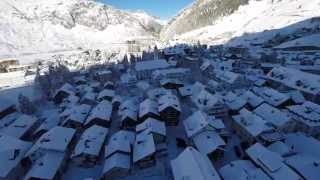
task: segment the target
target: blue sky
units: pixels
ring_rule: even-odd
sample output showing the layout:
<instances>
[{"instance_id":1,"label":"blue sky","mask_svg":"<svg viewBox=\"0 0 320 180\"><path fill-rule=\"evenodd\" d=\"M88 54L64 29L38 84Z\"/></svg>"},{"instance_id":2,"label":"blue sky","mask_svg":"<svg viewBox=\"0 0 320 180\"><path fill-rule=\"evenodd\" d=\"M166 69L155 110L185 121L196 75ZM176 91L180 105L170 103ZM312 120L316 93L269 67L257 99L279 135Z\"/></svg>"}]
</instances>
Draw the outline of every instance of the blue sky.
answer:
<instances>
[{"instance_id":1,"label":"blue sky","mask_svg":"<svg viewBox=\"0 0 320 180\"><path fill-rule=\"evenodd\" d=\"M159 17L163 20L168 20L178 13L180 10L186 6L194 1L195 0L99 0L99 1L115 7L120 9L135 10L142 10L146 12L151 15L153 15Z\"/></svg>"}]
</instances>

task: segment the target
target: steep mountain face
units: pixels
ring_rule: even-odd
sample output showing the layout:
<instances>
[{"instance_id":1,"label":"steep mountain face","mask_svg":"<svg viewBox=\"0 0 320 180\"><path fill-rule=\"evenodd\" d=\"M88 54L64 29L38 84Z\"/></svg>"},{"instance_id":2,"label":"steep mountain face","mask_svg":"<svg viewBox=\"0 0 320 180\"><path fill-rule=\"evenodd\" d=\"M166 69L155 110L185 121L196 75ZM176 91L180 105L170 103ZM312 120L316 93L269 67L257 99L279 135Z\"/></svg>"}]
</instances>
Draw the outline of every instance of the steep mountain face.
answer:
<instances>
[{"instance_id":1,"label":"steep mountain face","mask_svg":"<svg viewBox=\"0 0 320 180\"><path fill-rule=\"evenodd\" d=\"M250 46L275 47L283 43L305 36L320 33L320 0L249 0L248 2L239 6L232 13L219 16L214 22L209 25L199 28L196 26L190 31L173 37L181 42L195 42L199 40L204 43L213 44L223 44L237 46ZM184 23L183 16L180 15L163 30L162 34L170 33L175 31L175 24ZM194 5L182 12L182 14L189 14L190 11L194 12L199 11L200 15L205 12ZM172 29L169 31L166 29Z\"/></svg>"},{"instance_id":2,"label":"steep mountain face","mask_svg":"<svg viewBox=\"0 0 320 180\"><path fill-rule=\"evenodd\" d=\"M121 42L127 39L138 37L145 37L152 38L159 33L161 26L157 18L150 16L143 12L128 12L116 9L110 6L91 0L0 0L0 55L5 55L25 53L32 53L54 51L75 49L80 47L85 48L103 47L112 42Z\"/></svg>"},{"instance_id":3,"label":"steep mountain face","mask_svg":"<svg viewBox=\"0 0 320 180\"><path fill-rule=\"evenodd\" d=\"M214 24L217 19L224 16L230 15L242 5L247 4L248 0L197 0L192 4L183 10L164 27L161 32L161 38L165 39L169 39L175 36L180 35L184 33L210 25Z\"/></svg>"}]
</instances>

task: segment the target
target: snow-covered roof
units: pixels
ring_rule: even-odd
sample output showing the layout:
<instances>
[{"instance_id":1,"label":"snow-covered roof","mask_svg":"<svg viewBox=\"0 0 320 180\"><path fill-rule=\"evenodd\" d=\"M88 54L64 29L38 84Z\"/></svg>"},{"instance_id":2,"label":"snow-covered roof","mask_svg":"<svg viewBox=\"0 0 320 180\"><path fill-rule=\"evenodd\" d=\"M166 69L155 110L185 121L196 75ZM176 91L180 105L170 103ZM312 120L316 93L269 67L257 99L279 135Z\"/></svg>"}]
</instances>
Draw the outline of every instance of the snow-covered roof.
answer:
<instances>
[{"instance_id":1,"label":"snow-covered roof","mask_svg":"<svg viewBox=\"0 0 320 180\"><path fill-rule=\"evenodd\" d=\"M36 160L35 164L34 162L31 168L27 174L24 179L27 180L32 178L43 179L54 179L55 175L57 174L60 168L64 162L65 154L64 152L48 151L43 156Z\"/></svg>"},{"instance_id":2,"label":"snow-covered roof","mask_svg":"<svg viewBox=\"0 0 320 180\"><path fill-rule=\"evenodd\" d=\"M26 115L22 114L24 115L21 115L12 123L6 127L0 130L1 133L14 137L19 138L23 137L25 134L27 132L33 128L37 120L38 119L32 116Z\"/></svg>"},{"instance_id":3,"label":"snow-covered roof","mask_svg":"<svg viewBox=\"0 0 320 180\"><path fill-rule=\"evenodd\" d=\"M118 113L121 118L120 120L123 121L127 118L129 118L135 121L137 121L138 117L138 111L136 110L130 109L126 109L122 111L119 111Z\"/></svg>"},{"instance_id":4,"label":"snow-covered roof","mask_svg":"<svg viewBox=\"0 0 320 180\"><path fill-rule=\"evenodd\" d=\"M100 126L94 125L84 131L79 140L76 146L72 155L72 157L75 157L87 154L94 156L99 156L101 149L109 130L106 128Z\"/></svg>"},{"instance_id":5,"label":"snow-covered roof","mask_svg":"<svg viewBox=\"0 0 320 180\"><path fill-rule=\"evenodd\" d=\"M272 80L279 82L287 86L297 90L316 95L320 92L320 76L318 75L313 74L301 71L296 69L284 67L280 66L281 67L276 67L271 70L268 74L267 77Z\"/></svg>"},{"instance_id":6,"label":"snow-covered roof","mask_svg":"<svg viewBox=\"0 0 320 180\"><path fill-rule=\"evenodd\" d=\"M284 163L284 159L278 154L269 150L260 144L256 143L247 149L246 152L252 161L253 161L268 174L271 178L276 179L286 179L299 180L302 178L297 174L285 164Z\"/></svg>"},{"instance_id":7,"label":"snow-covered roof","mask_svg":"<svg viewBox=\"0 0 320 180\"><path fill-rule=\"evenodd\" d=\"M105 149L105 157L109 157L112 154L118 151L120 152L129 153L127 154L131 153L131 145L133 145L135 141L135 133L131 131L129 131L121 130L117 132L110 137L108 144Z\"/></svg>"},{"instance_id":8,"label":"snow-covered roof","mask_svg":"<svg viewBox=\"0 0 320 180\"><path fill-rule=\"evenodd\" d=\"M292 154L294 151L293 150L289 148L289 146L281 141L277 141L271 144L267 147L270 151L275 152L282 156L282 157Z\"/></svg>"},{"instance_id":9,"label":"snow-covered roof","mask_svg":"<svg viewBox=\"0 0 320 180\"><path fill-rule=\"evenodd\" d=\"M97 105L97 106L93 108L88 117L85 123L85 124L89 124L90 122L96 118L98 118L102 120L111 121L112 106L110 102L105 100L101 102Z\"/></svg>"},{"instance_id":10,"label":"snow-covered roof","mask_svg":"<svg viewBox=\"0 0 320 180\"><path fill-rule=\"evenodd\" d=\"M229 109L234 110L239 110L245 106L247 102L247 101L242 98L242 97L235 94L231 92L228 92L226 96L223 96L224 103L228 106Z\"/></svg>"},{"instance_id":11,"label":"snow-covered roof","mask_svg":"<svg viewBox=\"0 0 320 180\"><path fill-rule=\"evenodd\" d=\"M286 158L285 163L287 164L296 171L305 179L311 180L315 180L319 179L320 173L320 165L319 167L320 162L320 158L318 157L310 156L303 154L295 154L297 155L290 156Z\"/></svg>"},{"instance_id":12,"label":"snow-covered roof","mask_svg":"<svg viewBox=\"0 0 320 180\"><path fill-rule=\"evenodd\" d=\"M171 76L178 76L182 75L182 76L190 72L190 69L184 68L172 68L168 69L163 69L154 71L152 74L153 79L164 78L162 77Z\"/></svg>"},{"instance_id":13,"label":"snow-covered roof","mask_svg":"<svg viewBox=\"0 0 320 180\"><path fill-rule=\"evenodd\" d=\"M148 91L147 94L150 99L155 99L155 100L159 98L161 96L169 94L172 94L170 90L166 89L161 87L162 88L155 88Z\"/></svg>"},{"instance_id":14,"label":"snow-covered roof","mask_svg":"<svg viewBox=\"0 0 320 180\"><path fill-rule=\"evenodd\" d=\"M307 101L301 105L296 105L288 107L289 112L291 112L294 116L294 118L305 124L312 127L315 126L319 126L320 124L320 105L314 103L309 101Z\"/></svg>"},{"instance_id":15,"label":"snow-covered roof","mask_svg":"<svg viewBox=\"0 0 320 180\"><path fill-rule=\"evenodd\" d=\"M166 109L167 108L171 107L175 109L180 112L181 110L180 102L179 101L178 97L172 94L166 94L168 95L161 96L158 101L159 107L158 106L158 111L160 112Z\"/></svg>"},{"instance_id":16,"label":"snow-covered roof","mask_svg":"<svg viewBox=\"0 0 320 180\"><path fill-rule=\"evenodd\" d=\"M138 71L153 70L169 68L170 66L170 64L165 60L161 59L159 60L153 60L137 62L135 66L135 70Z\"/></svg>"},{"instance_id":17,"label":"snow-covered roof","mask_svg":"<svg viewBox=\"0 0 320 180\"><path fill-rule=\"evenodd\" d=\"M99 93L97 99L101 101L102 100L104 99L102 98L108 97L113 98L115 95L115 91L113 90L107 89L105 89Z\"/></svg>"},{"instance_id":18,"label":"snow-covered roof","mask_svg":"<svg viewBox=\"0 0 320 180\"><path fill-rule=\"evenodd\" d=\"M220 71L219 70L215 71L215 73L216 78L218 78L218 79L227 83L232 84L238 81L241 75L230 71Z\"/></svg>"},{"instance_id":19,"label":"snow-covered roof","mask_svg":"<svg viewBox=\"0 0 320 180\"><path fill-rule=\"evenodd\" d=\"M131 98L131 99L126 100L122 102L119 108L119 111L123 111L127 109L131 109L137 111L138 111L138 107L137 105L138 103L136 99L135 98Z\"/></svg>"},{"instance_id":20,"label":"snow-covered roof","mask_svg":"<svg viewBox=\"0 0 320 180\"><path fill-rule=\"evenodd\" d=\"M146 130L152 133L158 134L161 135L166 136L166 127L164 122L162 121L157 120L152 118L149 118L140 124L136 126L136 132L139 133Z\"/></svg>"},{"instance_id":21,"label":"snow-covered roof","mask_svg":"<svg viewBox=\"0 0 320 180\"><path fill-rule=\"evenodd\" d=\"M290 41L283 43L278 46L274 47L276 49L288 49L292 48L307 47L312 49L316 49L319 50L320 48L320 46L318 42L320 41L320 34L311 34L313 35L305 36L304 36L300 38Z\"/></svg>"},{"instance_id":22,"label":"snow-covered roof","mask_svg":"<svg viewBox=\"0 0 320 180\"><path fill-rule=\"evenodd\" d=\"M276 90L271 88L264 87L262 88L253 88L254 93L258 95L264 99L267 103L275 107L282 105L284 103L290 99L291 98L287 95L283 93L281 93Z\"/></svg>"},{"instance_id":23,"label":"snow-covered roof","mask_svg":"<svg viewBox=\"0 0 320 180\"><path fill-rule=\"evenodd\" d=\"M194 113L193 114L183 121L183 124L188 137L190 138L203 131L209 128L209 127L213 121L213 119L207 116L204 112L198 111ZM213 127L212 128L213 130Z\"/></svg>"},{"instance_id":24,"label":"snow-covered roof","mask_svg":"<svg viewBox=\"0 0 320 180\"><path fill-rule=\"evenodd\" d=\"M292 150L297 153L306 154L310 156L316 157L320 157L320 142L316 139L310 136L307 136L302 133L292 133L287 135L284 141L284 143L290 147L291 149Z\"/></svg>"},{"instance_id":25,"label":"snow-covered roof","mask_svg":"<svg viewBox=\"0 0 320 180\"><path fill-rule=\"evenodd\" d=\"M135 163L149 156L153 155L156 151L155 143L153 137L151 133L147 131L144 131L137 135L135 141L133 151L133 162Z\"/></svg>"},{"instance_id":26,"label":"snow-covered roof","mask_svg":"<svg viewBox=\"0 0 320 180\"><path fill-rule=\"evenodd\" d=\"M208 157L200 153L195 149L192 147L188 147L175 159L171 160L171 166L173 174L175 180L181 180L185 179L192 180L220 180L220 177L208 158Z\"/></svg>"},{"instance_id":27,"label":"snow-covered roof","mask_svg":"<svg viewBox=\"0 0 320 180\"><path fill-rule=\"evenodd\" d=\"M44 111L45 117L44 117L45 119L41 125L36 129L35 133L36 133L43 130L47 131L54 127L58 125L60 121L58 112L54 111Z\"/></svg>"},{"instance_id":28,"label":"snow-covered roof","mask_svg":"<svg viewBox=\"0 0 320 180\"><path fill-rule=\"evenodd\" d=\"M103 174L107 174L114 169L124 169L129 171L130 167L131 169L130 155L128 154L118 153L116 153L106 159L104 165L103 170Z\"/></svg>"},{"instance_id":29,"label":"snow-covered roof","mask_svg":"<svg viewBox=\"0 0 320 180\"><path fill-rule=\"evenodd\" d=\"M245 109L242 109L239 115L233 116L233 120L240 126L244 129L254 137L258 136L262 133L273 129L272 127L267 125L267 122L260 117L249 111Z\"/></svg>"},{"instance_id":30,"label":"snow-covered roof","mask_svg":"<svg viewBox=\"0 0 320 180\"><path fill-rule=\"evenodd\" d=\"M90 105L82 104L81 105L77 105L72 107L69 112L69 115L68 115L66 120L62 123L66 124L69 121L74 121L78 122L82 124L84 123L91 109L91 107Z\"/></svg>"},{"instance_id":31,"label":"snow-covered roof","mask_svg":"<svg viewBox=\"0 0 320 180\"><path fill-rule=\"evenodd\" d=\"M10 172L19 165L20 162L23 158L26 152L31 148L32 144L32 143L20 140L16 138L2 134L0 134L0 178L2 179L6 179Z\"/></svg>"},{"instance_id":32,"label":"snow-covered roof","mask_svg":"<svg viewBox=\"0 0 320 180\"><path fill-rule=\"evenodd\" d=\"M94 101L96 100L97 95L98 94L92 91L89 91L85 93L81 99L81 101L87 100Z\"/></svg>"},{"instance_id":33,"label":"snow-covered roof","mask_svg":"<svg viewBox=\"0 0 320 180\"><path fill-rule=\"evenodd\" d=\"M256 107L263 103L264 101L264 99L258 96L251 91L248 91L242 95L242 98L246 100L249 105L255 108Z\"/></svg>"},{"instance_id":34,"label":"snow-covered roof","mask_svg":"<svg viewBox=\"0 0 320 180\"><path fill-rule=\"evenodd\" d=\"M52 150L61 152L65 152L66 151L69 144L73 138L75 134L76 130L72 129L73 128L68 128L57 126L51 129L40 137L26 155L27 156L28 156L34 153L39 150Z\"/></svg>"},{"instance_id":35,"label":"snow-covered roof","mask_svg":"<svg viewBox=\"0 0 320 180\"><path fill-rule=\"evenodd\" d=\"M188 86L180 87L178 90L182 97L183 95L183 97L186 96L191 96L193 94L192 87L194 86L190 85L186 85Z\"/></svg>"},{"instance_id":36,"label":"snow-covered roof","mask_svg":"<svg viewBox=\"0 0 320 180\"><path fill-rule=\"evenodd\" d=\"M286 93L294 102L294 103L299 104L301 104L305 102L306 100L304 96L300 91L296 90L291 90L293 91L288 91L290 92Z\"/></svg>"},{"instance_id":37,"label":"snow-covered roof","mask_svg":"<svg viewBox=\"0 0 320 180\"><path fill-rule=\"evenodd\" d=\"M276 108L271 106L271 105L264 103L255 109L253 112L264 119L265 121L269 122L274 126L277 128L281 128L290 121L290 118L287 113L284 112L279 110Z\"/></svg>"},{"instance_id":38,"label":"snow-covered roof","mask_svg":"<svg viewBox=\"0 0 320 180\"><path fill-rule=\"evenodd\" d=\"M223 139L222 139L218 133L212 130L207 130L202 132L201 132L193 137L192 140L196 147L202 154L207 155L213 152L219 148L223 148L221 147L226 145L226 144Z\"/></svg>"},{"instance_id":39,"label":"snow-covered roof","mask_svg":"<svg viewBox=\"0 0 320 180\"><path fill-rule=\"evenodd\" d=\"M161 86L165 86L167 84L174 84L178 85L183 86L184 83L180 80L179 79L171 78L165 78L160 80L160 84Z\"/></svg>"},{"instance_id":40,"label":"snow-covered roof","mask_svg":"<svg viewBox=\"0 0 320 180\"><path fill-rule=\"evenodd\" d=\"M70 95L73 95L75 93L75 89L71 84L67 83L65 83L61 88L57 89L54 96L55 96L60 92L64 92Z\"/></svg>"},{"instance_id":41,"label":"snow-covered roof","mask_svg":"<svg viewBox=\"0 0 320 180\"><path fill-rule=\"evenodd\" d=\"M256 167L251 161L245 160L235 160L226 165L219 169L219 172L221 176L224 180L236 180L234 179L241 180L271 180L261 169Z\"/></svg>"},{"instance_id":42,"label":"snow-covered roof","mask_svg":"<svg viewBox=\"0 0 320 180\"><path fill-rule=\"evenodd\" d=\"M199 109L205 111L209 110L215 106L215 105L220 104L220 97L216 95L214 95L203 89L198 94L194 94L192 97L192 100Z\"/></svg>"},{"instance_id":43,"label":"snow-covered roof","mask_svg":"<svg viewBox=\"0 0 320 180\"><path fill-rule=\"evenodd\" d=\"M148 99L144 100L144 101L140 103L139 110L139 116L140 118L149 113L153 113L154 114L159 115L158 110L158 104L157 102L150 99Z\"/></svg>"}]
</instances>

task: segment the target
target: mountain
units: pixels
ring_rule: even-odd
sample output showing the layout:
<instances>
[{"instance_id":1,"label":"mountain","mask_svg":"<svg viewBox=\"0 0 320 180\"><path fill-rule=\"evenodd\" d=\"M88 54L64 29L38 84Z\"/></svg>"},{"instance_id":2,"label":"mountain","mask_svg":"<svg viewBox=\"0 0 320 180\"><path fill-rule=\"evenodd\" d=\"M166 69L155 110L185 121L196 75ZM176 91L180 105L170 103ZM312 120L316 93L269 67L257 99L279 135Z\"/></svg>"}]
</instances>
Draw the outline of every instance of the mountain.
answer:
<instances>
[{"instance_id":1,"label":"mountain","mask_svg":"<svg viewBox=\"0 0 320 180\"><path fill-rule=\"evenodd\" d=\"M129 12L113 8L113 7L91 0L0 0L0 58L7 55L18 54L41 53L84 48L107 47L109 43L122 42L128 39L143 37L152 38L157 36L162 26L157 18L150 16L143 12Z\"/></svg>"},{"instance_id":2,"label":"mountain","mask_svg":"<svg viewBox=\"0 0 320 180\"><path fill-rule=\"evenodd\" d=\"M220 5L219 1L213 0L207 0L205 1L199 0L184 10L165 27L163 29L161 33L162 37L169 36L174 32L177 32L174 38L180 41L193 42L199 40L204 43L215 44L227 43L227 45L239 46L237 45L248 46L260 44L262 46L272 47L305 36L320 33L320 0L250 0L246 2L240 1L231 8L227 6L220 6L220 11L228 13L220 13L213 17L210 15L205 15L206 9L198 5L202 2L206 4L213 3L208 9L217 7L216 2ZM201 25L193 25L197 20L198 14L202 14L205 19L205 23ZM191 26L182 31L176 25L183 24L189 19ZM187 19L194 12L198 12L193 18ZM206 22L211 22L210 24Z\"/></svg>"},{"instance_id":3,"label":"mountain","mask_svg":"<svg viewBox=\"0 0 320 180\"><path fill-rule=\"evenodd\" d=\"M161 38L165 39L169 39L175 36L209 25L214 24L215 21L221 17L229 15L239 8L240 5L247 4L248 0L197 0L189 6L183 10L175 17L162 29L161 34Z\"/></svg>"}]
</instances>

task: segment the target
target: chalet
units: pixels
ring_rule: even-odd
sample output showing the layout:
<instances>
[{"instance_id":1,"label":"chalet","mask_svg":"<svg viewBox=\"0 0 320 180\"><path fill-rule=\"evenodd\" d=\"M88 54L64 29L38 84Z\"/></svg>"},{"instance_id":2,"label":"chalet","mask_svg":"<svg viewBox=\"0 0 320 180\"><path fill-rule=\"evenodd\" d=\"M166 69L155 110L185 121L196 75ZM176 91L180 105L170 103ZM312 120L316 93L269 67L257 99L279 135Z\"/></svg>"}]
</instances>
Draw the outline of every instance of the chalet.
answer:
<instances>
[{"instance_id":1,"label":"chalet","mask_svg":"<svg viewBox=\"0 0 320 180\"><path fill-rule=\"evenodd\" d=\"M36 127L37 118L27 115L20 115L16 120L7 126L1 129L0 132L7 135L18 138L18 139L27 140L31 137Z\"/></svg>"},{"instance_id":2,"label":"chalet","mask_svg":"<svg viewBox=\"0 0 320 180\"><path fill-rule=\"evenodd\" d=\"M135 74L129 73L125 73L123 74L122 74L120 78L121 82L121 84L122 84L127 87L134 87L136 84L138 80L137 76Z\"/></svg>"},{"instance_id":3,"label":"chalet","mask_svg":"<svg viewBox=\"0 0 320 180\"><path fill-rule=\"evenodd\" d=\"M127 177L130 171L131 167L131 158L129 154L127 154L117 153L105 159L105 161L103 169L103 179L108 180L110 179L123 178Z\"/></svg>"},{"instance_id":4,"label":"chalet","mask_svg":"<svg viewBox=\"0 0 320 180\"><path fill-rule=\"evenodd\" d=\"M2 180L15 179L19 179L23 178L20 176L24 171L25 173L25 167L23 166L22 159L23 159L26 152L31 148L32 144L29 142L23 141L13 137L2 134L0 134L0 159L1 157L0 166L0 179Z\"/></svg>"},{"instance_id":5,"label":"chalet","mask_svg":"<svg viewBox=\"0 0 320 180\"><path fill-rule=\"evenodd\" d=\"M112 102L112 100L115 96L115 91L113 90L107 89L105 89L99 93L97 98L100 102L104 100L108 100L108 101Z\"/></svg>"},{"instance_id":6,"label":"chalet","mask_svg":"<svg viewBox=\"0 0 320 180\"><path fill-rule=\"evenodd\" d=\"M119 111L119 112L121 124L120 125L122 129L134 129L134 128L136 125L138 121L138 111L134 109L125 109L127 110Z\"/></svg>"},{"instance_id":7,"label":"chalet","mask_svg":"<svg viewBox=\"0 0 320 180\"><path fill-rule=\"evenodd\" d=\"M100 155L101 150L106 138L108 133L108 129L100 126L94 125L84 131L79 140L71 156L72 160L78 164L82 166L88 167L92 167L96 165Z\"/></svg>"},{"instance_id":8,"label":"chalet","mask_svg":"<svg viewBox=\"0 0 320 180\"><path fill-rule=\"evenodd\" d=\"M274 129L273 128L267 124L267 122L260 117L249 111L245 109L244 109L240 111L240 114L232 117L233 121L232 122L232 126L233 128L236 132L243 142L247 142L248 144L252 144L256 142L259 136L264 132L270 131Z\"/></svg>"},{"instance_id":9,"label":"chalet","mask_svg":"<svg viewBox=\"0 0 320 180\"><path fill-rule=\"evenodd\" d=\"M59 116L58 112L52 111L46 111L42 114L46 114L48 115L41 117L45 119L44 120L40 126L35 130L32 137L34 138L32 139L37 139L43 135L43 134L47 132L51 129L58 125L60 122Z\"/></svg>"},{"instance_id":10,"label":"chalet","mask_svg":"<svg viewBox=\"0 0 320 180\"><path fill-rule=\"evenodd\" d=\"M75 130L70 128L66 128L58 126L56 126L41 136L27 153L26 152L25 159L26 163L32 163L34 162L48 152L51 151L64 153L67 156L70 152L71 148L75 143Z\"/></svg>"},{"instance_id":11,"label":"chalet","mask_svg":"<svg viewBox=\"0 0 320 180\"><path fill-rule=\"evenodd\" d=\"M245 99L241 98L241 96L234 94L236 93L229 92L224 96L222 98L224 103L225 103L229 110L229 114L232 115L238 114L238 113L247 103Z\"/></svg>"},{"instance_id":12,"label":"chalet","mask_svg":"<svg viewBox=\"0 0 320 180\"><path fill-rule=\"evenodd\" d=\"M269 176L260 168L256 167L251 161L247 160L236 160L231 162L219 169L219 172L221 176L224 180L236 180L234 179L241 180L271 180Z\"/></svg>"},{"instance_id":13,"label":"chalet","mask_svg":"<svg viewBox=\"0 0 320 180\"><path fill-rule=\"evenodd\" d=\"M171 69L167 69L157 70L152 73L152 79L154 80L171 79L176 79L183 80L187 79L188 76L189 78L191 71L190 73L190 69L186 68L169 68Z\"/></svg>"},{"instance_id":14,"label":"chalet","mask_svg":"<svg viewBox=\"0 0 320 180\"><path fill-rule=\"evenodd\" d=\"M1 97L0 100L0 120L4 117L15 112L16 112L16 105L10 101L6 99Z\"/></svg>"},{"instance_id":15,"label":"chalet","mask_svg":"<svg viewBox=\"0 0 320 180\"><path fill-rule=\"evenodd\" d=\"M104 83L103 88L106 89L114 89L115 87L115 83L111 81L106 81L108 82Z\"/></svg>"},{"instance_id":16,"label":"chalet","mask_svg":"<svg viewBox=\"0 0 320 180\"><path fill-rule=\"evenodd\" d=\"M80 85L88 83L87 82L87 80L85 76L77 76L73 78L73 80L76 85Z\"/></svg>"},{"instance_id":17,"label":"chalet","mask_svg":"<svg viewBox=\"0 0 320 180\"><path fill-rule=\"evenodd\" d=\"M215 80L219 82L220 82L223 87L223 88L228 89L238 89L248 85L248 83L244 77L240 74L229 71L222 71L218 70L220 71L215 71Z\"/></svg>"},{"instance_id":18,"label":"chalet","mask_svg":"<svg viewBox=\"0 0 320 180\"><path fill-rule=\"evenodd\" d=\"M214 66L211 62L211 61L207 59L206 58L200 67L200 69L203 75L209 77L214 77L214 71L215 67Z\"/></svg>"},{"instance_id":19,"label":"chalet","mask_svg":"<svg viewBox=\"0 0 320 180\"><path fill-rule=\"evenodd\" d=\"M84 104L75 106L71 109L70 108L69 114L64 120L62 124L63 124L64 127L67 127L77 129L81 129L84 124L91 109L91 106Z\"/></svg>"},{"instance_id":20,"label":"chalet","mask_svg":"<svg viewBox=\"0 0 320 180\"><path fill-rule=\"evenodd\" d=\"M153 118L161 120L160 119L160 114L158 112L158 104L157 102L150 99L147 99L140 103L139 110L139 121L140 123L147 119L148 118Z\"/></svg>"},{"instance_id":21,"label":"chalet","mask_svg":"<svg viewBox=\"0 0 320 180\"><path fill-rule=\"evenodd\" d=\"M111 121L112 106L110 102L105 100L101 102L97 105L97 106L93 108L85 122L85 124L84 124L86 128L90 127L94 125L98 125L106 128L110 127Z\"/></svg>"},{"instance_id":22,"label":"chalet","mask_svg":"<svg viewBox=\"0 0 320 180\"><path fill-rule=\"evenodd\" d=\"M179 89L179 88L184 86L184 83L181 81L177 79L162 79L160 82L161 87L168 89Z\"/></svg>"},{"instance_id":23,"label":"chalet","mask_svg":"<svg viewBox=\"0 0 320 180\"><path fill-rule=\"evenodd\" d=\"M160 88L155 88L148 90L147 94L148 98L153 100L157 100L162 96L170 94L172 94L172 91L168 89L162 88L162 87Z\"/></svg>"},{"instance_id":24,"label":"chalet","mask_svg":"<svg viewBox=\"0 0 320 180\"><path fill-rule=\"evenodd\" d=\"M279 110L280 109L275 108L268 104L264 103L255 109L253 112L254 113L259 116L263 118L265 121L270 123L274 128L284 132L289 132L294 130L295 126L295 125L294 121L290 118L288 114Z\"/></svg>"},{"instance_id":25,"label":"chalet","mask_svg":"<svg viewBox=\"0 0 320 180\"><path fill-rule=\"evenodd\" d=\"M295 90L293 90L286 93L291 99L292 99L293 103L297 105L302 104L307 101L304 96L301 92L302 91Z\"/></svg>"},{"instance_id":26,"label":"chalet","mask_svg":"<svg viewBox=\"0 0 320 180\"><path fill-rule=\"evenodd\" d=\"M246 92L240 97L246 101L246 106L245 104L246 109L251 110L252 110L256 108L263 103L264 103L264 99L255 94L251 91L248 91Z\"/></svg>"},{"instance_id":27,"label":"chalet","mask_svg":"<svg viewBox=\"0 0 320 180\"><path fill-rule=\"evenodd\" d=\"M213 166L208 158L204 155L200 153L195 149L191 147L187 147L182 153L178 155L178 157L172 160L171 161L171 167L174 179L175 180L187 179L192 180L220 180L220 177Z\"/></svg>"},{"instance_id":28,"label":"chalet","mask_svg":"<svg viewBox=\"0 0 320 180\"><path fill-rule=\"evenodd\" d=\"M293 104L292 100L291 100L290 96L289 96L285 94L275 90L275 89L264 87L260 88L256 88L256 87L251 90L257 95L264 99L265 102L273 106L278 108L282 108Z\"/></svg>"},{"instance_id":29,"label":"chalet","mask_svg":"<svg viewBox=\"0 0 320 180\"><path fill-rule=\"evenodd\" d=\"M198 108L200 110L205 112L209 115L212 115L218 118L222 118L226 116L227 114L227 109L223 103L219 95L214 95L205 90L201 90L199 93L195 94L191 97L193 102Z\"/></svg>"},{"instance_id":30,"label":"chalet","mask_svg":"<svg viewBox=\"0 0 320 180\"><path fill-rule=\"evenodd\" d=\"M134 142L135 142L135 132L123 130L120 130L111 136L107 145L106 146L104 156L105 154L105 159L106 159L114 155L115 154L124 154L129 156L130 157L132 155Z\"/></svg>"},{"instance_id":31,"label":"chalet","mask_svg":"<svg viewBox=\"0 0 320 180\"><path fill-rule=\"evenodd\" d=\"M320 101L320 95L319 97L320 89L320 84L319 86L320 76L318 75L317 75L305 72L291 68L282 67L280 66L281 67L276 67L274 68L268 73L267 78L270 83L272 83L272 86L280 90L298 90L303 93L303 94L308 100L316 102Z\"/></svg>"},{"instance_id":32,"label":"chalet","mask_svg":"<svg viewBox=\"0 0 320 180\"><path fill-rule=\"evenodd\" d=\"M77 96L75 95L71 95L67 97L68 98L63 99L62 103L58 106L63 110L64 110L68 108L70 108L78 104L80 100L81 99Z\"/></svg>"},{"instance_id":33,"label":"chalet","mask_svg":"<svg viewBox=\"0 0 320 180\"><path fill-rule=\"evenodd\" d=\"M156 144L165 143L166 139L166 127L164 122L152 118L148 118L143 122L142 123L137 125L136 128L136 133L138 134L144 131L146 131L149 133L147 134L151 133L154 139L154 141ZM147 132L143 132L145 133Z\"/></svg>"},{"instance_id":34,"label":"chalet","mask_svg":"<svg viewBox=\"0 0 320 180\"><path fill-rule=\"evenodd\" d=\"M224 148L226 145L225 141L221 138L219 134L213 130L207 130L202 132L201 132L193 137L192 140L193 143L198 150L198 151L204 155L208 156L210 160L215 161L223 157L224 152Z\"/></svg>"},{"instance_id":35,"label":"chalet","mask_svg":"<svg viewBox=\"0 0 320 180\"><path fill-rule=\"evenodd\" d=\"M320 134L320 105L313 103L309 101L307 101L301 105L288 106L288 110L289 112L291 117L295 120L296 126L296 130L299 131L304 132L309 135L319 136Z\"/></svg>"},{"instance_id":36,"label":"chalet","mask_svg":"<svg viewBox=\"0 0 320 180\"><path fill-rule=\"evenodd\" d=\"M105 82L109 81L112 77L112 72L109 70L101 70L94 73L94 80L101 82Z\"/></svg>"},{"instance_id":37,"label":"chalet","mask_svg":"<svg viewBox=\"0 0 320 180\"><path fill-rule=\"evenodd\" d=\"M71 85L67 83L65 84L54 93L53 99L56 104L58 104L62 103L62 101L66 98L71 95L74 95L75 93L75 88Z\"/></svg>"},{"instance_id":38,"label":"chalet","mask_svg":"<svg viewBox=\"0 0 320 180\"><path fill-rule=\"evenodd\" d=\"M161 118L165 121L166 125L171 126L177 126L179 122L179 117L181 113L181 108L179 100L175 95L164 95L159 98L158 103L159 104L158 111L160 114Z\"/></svg>"},{"instance_id":39,"label":"chalet","mask_svg":"<svg viewBox=\"0 0 320 180\"><path fill-rule=\"evenodd\" d=\"M97 94L92 91L88 91L90 92L86 92L81 99L80 103L82 104L86 104L92 106L96 105L97 103L96 99L97 95Z\"/></svg>"},{"instance_id":40,"label":"chalet","mask_svg":"<svg viewBox=\"0 0 320 180\"><path fill-rule=\"evenodd\" d=\"M203 112L199 111L195 112L193 114L183 121L184 129L185 127L186 134L189 139L191 139L198 134L205 131L210 130L215 130L213 126L210 125L215 123L213 121L213 119Z\"/></svg>"},{"instance_id":41,"label":"chalet","mask_svg":"<svg viewBox=\"0 0 320 180\"><path fill-rule=\"evenodd\" d=\"M137 78L141 80L146 79L150 79L152 76L152 74L155 70L166 69L170 67L170 64L165 60L159 59L161 60L153 60L137 62L135 66L135 70L137 73Z\"/></svg>"},{"instance_id":42,"label":"chalet","mask_svg":"<svg viewBox=\"0 0 320 180\"><path fill-rule=\"evenodd\" d=\"M146 168L154 166L156 163L155 155L156 153L156 148L154 140L152 133L148 131L144 131L137 135L135 141L133 149L133 163L139 167L142 168Z\"/></svg>"},{"instance_id":43,"label":"chalet","mask_svg":"<svg viewBox=\"0 0 320 180\"><path fill-rule=\"evenodd\" d=\"M24 178L24 180L31 180L38 179L45 180L62 179L63 173L67 166L65 154L63 152L49 151L42 156L37 159L28 172Z\"/></svg>"},{"instance_id":44,"label":"chalet","mask_svg":"<svg viewBox=\"0 0 320 180\"><path fill-rule=\"evenodd\" d=\"M260 144L256 143L246 150L246 152L250 159L259 167L272 179L279 180L285 179L300 180L302 179L294 170L287 166L284 162L284 158L283 158L278 154L269 150Z\"/></svg>"}]
</instances>

